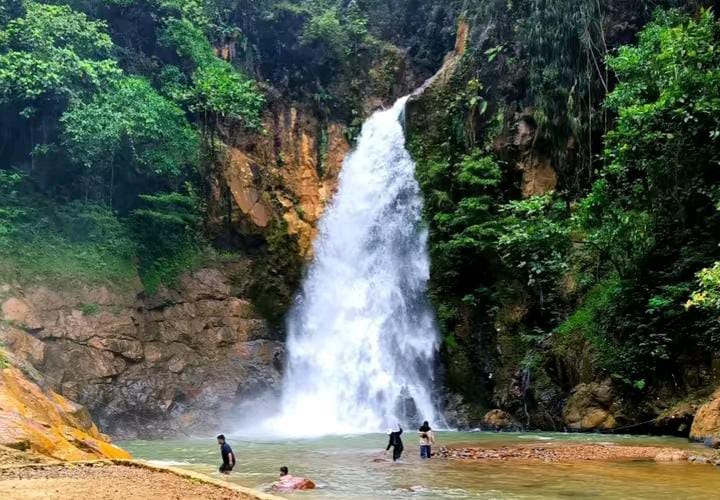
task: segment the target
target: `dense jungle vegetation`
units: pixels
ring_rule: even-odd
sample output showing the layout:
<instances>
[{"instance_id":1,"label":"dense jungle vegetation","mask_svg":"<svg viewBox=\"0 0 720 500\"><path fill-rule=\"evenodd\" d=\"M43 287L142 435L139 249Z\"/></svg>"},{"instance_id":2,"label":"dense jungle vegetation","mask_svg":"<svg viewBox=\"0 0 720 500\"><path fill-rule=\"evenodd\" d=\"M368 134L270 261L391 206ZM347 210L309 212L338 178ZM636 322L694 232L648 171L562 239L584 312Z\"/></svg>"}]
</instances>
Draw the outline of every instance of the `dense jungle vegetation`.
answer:
<instances>
[{"instance_id":1,"label":"dense jungle vegetation","mask_svg":"<svg viewBox=\"0 0 720 500\"><path fill-rule=\"evenodd\" d=\"M689 397L709 383L709 369L720 348L718 260L720 256L720 119L720 26L713 10L682 2L525 2L484 2L465 13L473 29L468 49L450 83L419 104L419 125L411 131L412 149L419 160L418 175L426 195L433 264L432 291L443 330L449 383L486 408L489 401L500 402L534 425L552 427L566 395L576 384L611 377L629 402L624 410L631 421L658 414L675 396ZM532 168L532 160L554 165L558 184L553 191L521 197L518 168ZM515 139L522 126L535 132L529 146ZM658 403L633 405L651 394ZM643 27L638 33L628 27L628 19Z\"/></svg>"},{"instance_id":2,"label":"dense jungle vegetation","mask_svg":"<svg viewBox=\"0 0 720 500\"><path fill-rule=\"evenodd\" d=\"M610 376L631 401L679 397L704 388L720 348L720 33L716 2L660 0L478 0L474 2L421 0L4 0L0 9L0 275L5 280L65 283L69 279L130 284L139 275L149 293L205 260L233 248L215 248L207 227L205 200L224 134L258 132L269 91L308 104L323 119L341 120L353 130L363 121L362 97L397 94L397 81L370 89L364 75L379 62L406 59L416 85L439 68L461 18L471 27L467 48L450 80L417 102L407 133L426 200L432 260L431 295L437 307L448 385L480 409L497 403L526 416L535 411L556 414L563 395L578 383ZM557 175L557 186L549 192L523 197L518 166L530 160L550 165ZM512 142L521 127L533 131L530 144ZM532 424L549 428L553 423L540 416ZM638 418L657 409L637 405Z\"/></svg>"},{"instance_id":3,"label":"dense jungle vegetation","mask_svg":"<svg viewBox=\"0 0 720 500\"><path fill-rule=\"evenodd\" d=\"M384 2L288 1L224 0L88 0L46 1L4 0L0 14L0 196L2 200L0 247L2 274L7 279L53 281L57 283L76 278L98 282L131 283L138 271L149 292L205 259L212 246L206 239L204 196L211 170L222 146L218 140L227 129L258 132L268 85L288 96L309 102L321 116L341 118L357 126L362 120L356 105L365 83L354 75L360 67L382 57L396 57L397 50L379 36L401 37L423 25L422 31L440 48L433 57L424 46L412 48L419 66L428 74L452 41L454 22L449 18L443 28L428 26L423 15L407 14L401 30L388 21ZM371 33L369 15L379 21ZM444 38L434 36L432 29L444 30Z\"/></svg>"}]
</instances>

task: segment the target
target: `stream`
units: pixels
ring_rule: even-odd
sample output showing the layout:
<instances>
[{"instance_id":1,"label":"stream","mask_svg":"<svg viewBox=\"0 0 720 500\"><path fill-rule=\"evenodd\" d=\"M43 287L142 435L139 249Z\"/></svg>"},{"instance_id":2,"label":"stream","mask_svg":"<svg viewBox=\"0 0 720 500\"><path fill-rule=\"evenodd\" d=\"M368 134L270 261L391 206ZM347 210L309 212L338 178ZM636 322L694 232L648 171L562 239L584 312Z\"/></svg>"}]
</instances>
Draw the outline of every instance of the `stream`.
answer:
<instances>
[{"instance_id":1,"label":"stream","mask_svg":"<svg viewBox=\"0 0 720 500\"><path fill-rule=\"evenodd\" d=\"M713 466L687 463L657 463L650 461L603 461L556 464L505 462L465 463L451 460L435 459L421 462L414 436L406 438L404 463L397 464L372 462L382 453L387 437L381 434L368 435L289 440L256 441L238 436L228 438L239 459L235 470L230 476L222 476L216 471L220 461L218 447L213 437L158 441L127 441L118 443L137 458L193 470L255 488L266 489L276 479L279 466L288 465L292 474L310 478L318 484L319 489L286 495L298 499L379 499L383 498L436 499L545 499L553 498L640 499L708 499L720 496L720 471ZM548 433L531 433L439 432L438 443L448 445L497 446L534 443L543 444L557 442L592 443L609 442L628 445L669 446L691 449L700 447L680 438Z\"/></svg>"}]
</instances>

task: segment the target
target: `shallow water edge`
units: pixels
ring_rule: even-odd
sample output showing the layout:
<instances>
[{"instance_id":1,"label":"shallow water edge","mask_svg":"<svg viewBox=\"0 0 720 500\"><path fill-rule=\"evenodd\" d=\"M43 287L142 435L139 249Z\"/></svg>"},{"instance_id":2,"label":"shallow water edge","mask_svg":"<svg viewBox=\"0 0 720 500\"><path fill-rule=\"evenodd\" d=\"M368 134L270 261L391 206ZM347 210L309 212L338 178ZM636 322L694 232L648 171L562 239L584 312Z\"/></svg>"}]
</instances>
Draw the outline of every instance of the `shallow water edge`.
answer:
<instances>
[{"instance_id":1,"label":"shallow water edge","mask_svg":"<svg viewBox=\"0 0 720 500\"><path fill-rule=\"evenodd\" d=\"M555 463L512 461L463 461L434 458L428 461L421 461L414 435L407 433L403 463L395 464L376 460L384 456L385 435L335 436L315 439L262 441L239 436L229 438L238 458L238 464L232 475L223 478L252 488L265 489L276 479L279 466L287 465L293 474L310 478L318 483L319 489L292 495L309 499L333 498L344 499L408 498L497 499L598 498L668 499L673 498L706 499L720 491L720 470L712 466L687 463L657 463L651 460L590 460ZM603 443L633 446L669 447L698 452L704 449L681 438L617 435L542 433L439 432L438 445L451 447L554 446ZM162 441L129 441L119 443L140 459L152 460L212 475L218 475L219 453L213 437Z\"/></svg>"}]
</instances>

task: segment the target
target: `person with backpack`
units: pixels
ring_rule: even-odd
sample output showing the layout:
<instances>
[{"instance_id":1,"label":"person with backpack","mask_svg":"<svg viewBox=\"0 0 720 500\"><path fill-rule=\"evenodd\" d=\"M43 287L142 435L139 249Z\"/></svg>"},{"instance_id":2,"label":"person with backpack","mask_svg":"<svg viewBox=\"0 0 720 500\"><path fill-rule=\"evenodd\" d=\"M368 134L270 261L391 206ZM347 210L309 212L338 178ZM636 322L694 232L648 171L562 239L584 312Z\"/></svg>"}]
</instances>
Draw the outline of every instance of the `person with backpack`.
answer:
<instances>
[{"instance_id":1,"label":"person with backpack","mask_svg":"<svg viewBox=\"0 0 720 500\"><path fill-rule=\"evenodd\" d=\"M429 425L428 421L425 421L419 429L418 432L420 439L420 453L421 459L428 459L432 457L431 446L434 444L435 440L434 432Z\"/></svg>"}]
</instances>

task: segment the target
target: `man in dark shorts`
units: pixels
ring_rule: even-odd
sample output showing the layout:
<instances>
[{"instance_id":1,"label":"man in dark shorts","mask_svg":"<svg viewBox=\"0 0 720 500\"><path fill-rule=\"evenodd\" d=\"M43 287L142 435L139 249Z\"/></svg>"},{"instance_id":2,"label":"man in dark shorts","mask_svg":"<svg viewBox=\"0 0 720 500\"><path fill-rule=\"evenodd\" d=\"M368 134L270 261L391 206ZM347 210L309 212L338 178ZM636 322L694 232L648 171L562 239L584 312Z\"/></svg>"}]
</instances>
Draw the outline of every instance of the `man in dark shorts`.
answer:
<instances>
[{"instance_id":1,"label":"man in dark shorts","mask_svg":"<svg viewBox=\"0 0 720 500\"><path fill-rule=\"evenodd\" d=\"M221 450L221 454L223 462L218 471L225 474L229 474L232 470L236 462L234 454L229 444L227 443L224 435L221 434L217 436L217 440Z\"/></svg>"}]
</instances>

